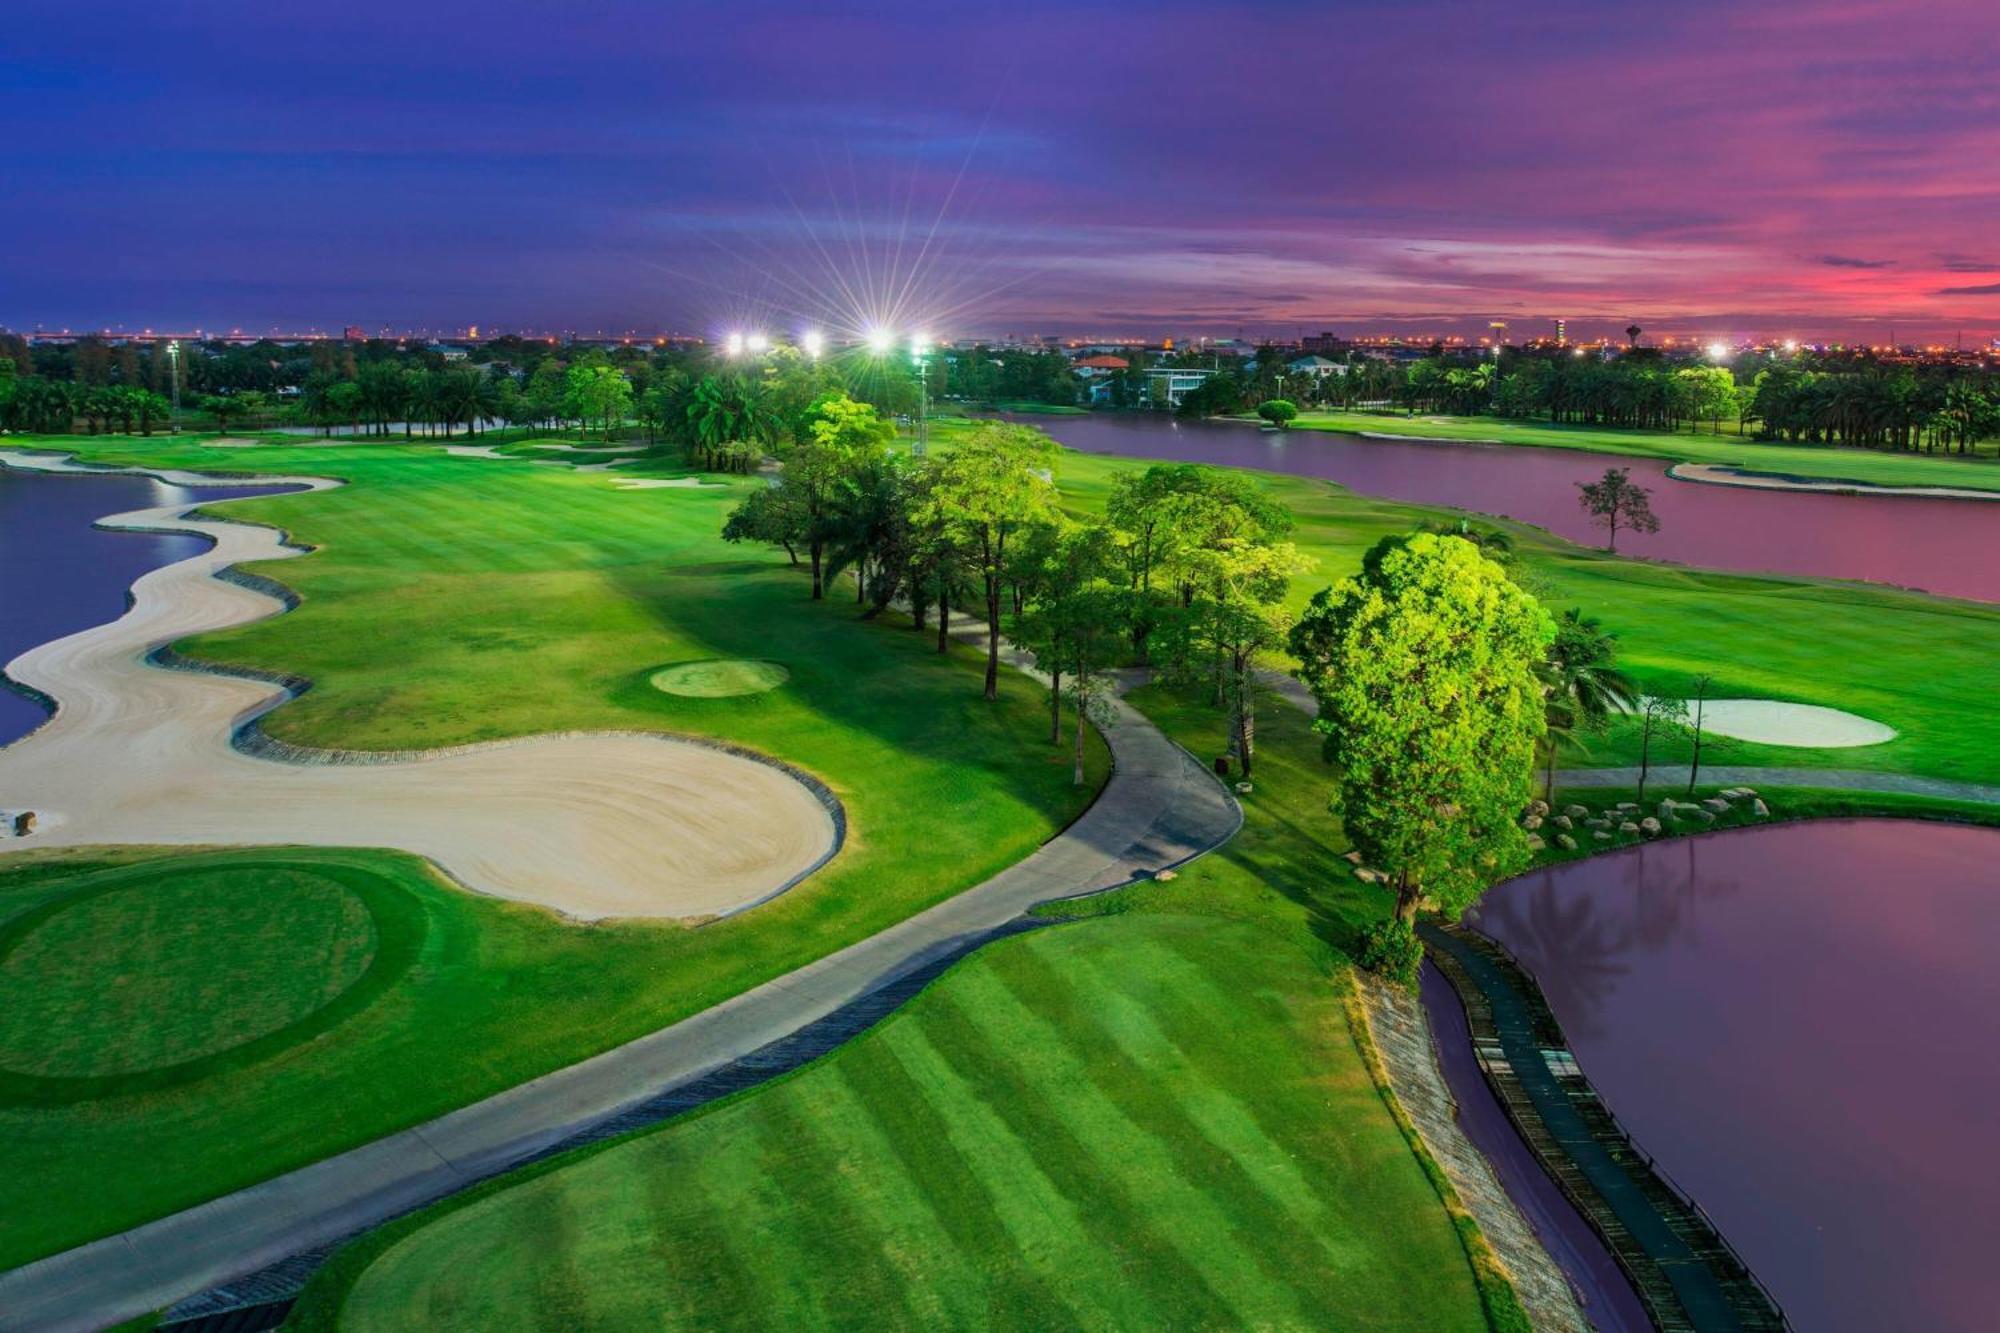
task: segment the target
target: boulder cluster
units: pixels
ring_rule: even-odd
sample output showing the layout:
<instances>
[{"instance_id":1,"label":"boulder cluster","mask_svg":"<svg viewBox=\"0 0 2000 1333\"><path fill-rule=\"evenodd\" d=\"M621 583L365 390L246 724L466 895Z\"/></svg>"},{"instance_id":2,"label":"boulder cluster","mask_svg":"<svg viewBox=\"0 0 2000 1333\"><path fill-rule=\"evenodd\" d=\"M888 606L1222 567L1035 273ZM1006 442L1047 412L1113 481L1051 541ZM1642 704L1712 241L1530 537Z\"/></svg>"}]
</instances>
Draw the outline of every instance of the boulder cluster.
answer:
<instances>
[{"instance_id":1,"label":"boulder cluster","mask_svg":"<svg viewBox=\"0 0 2000 1333\"><path fill-rule=\"evenodd\" d=\"M1698 802L1666 798L1659 801L1653 814L1644 814L1639 803L1629 800L1595 813L1581 804L1565 805L1559 813L1541 800L1532 801L1521 819L1521 827L1528 832L1530 849L1539 852L1547 845L1545 838L1551 834L1556 845L1564 851L1575 851L1582 836L1596 843L1652 839L1674 831L1694 831L1700 826L1713 825L1719 817L1745 809L1755 819L1769 818L1770 809L1752 788L1730 788Z\"/></svg>"}]
</instances>

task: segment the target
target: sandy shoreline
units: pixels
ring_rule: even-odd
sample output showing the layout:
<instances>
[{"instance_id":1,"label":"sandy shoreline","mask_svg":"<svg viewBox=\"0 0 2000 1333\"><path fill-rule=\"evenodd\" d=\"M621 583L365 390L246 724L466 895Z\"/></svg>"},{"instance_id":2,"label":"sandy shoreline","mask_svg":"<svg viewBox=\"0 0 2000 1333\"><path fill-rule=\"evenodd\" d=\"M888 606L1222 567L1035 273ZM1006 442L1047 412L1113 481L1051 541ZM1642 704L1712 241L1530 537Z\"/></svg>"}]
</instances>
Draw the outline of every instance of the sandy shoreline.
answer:
<instances>
[{"instance_id":1,"label":"sandy shoreline","mask_svg":"<svg viewBox=\"0 0 2000 1333\"><path fill-rule=\"evenodd\" d=\"M291 695L282 684L202 670L165 670L146 661L151 652L186 636L268 618L287 609L270 591L216 577L234 564L304 555L272 528L186 517L184 505L106 517L103 527L184 531L212 538L211 550L142 575L122 618L30 649L6 665L11 679L58 702L50 722L0 751L0 808L36 811L38 829L26 838L0 840L0 855L49 846L111 844L384 846L423 855L474 891L546 906L575 917L709 917L741 910L781 892L826 861L842 839L837 804L777 764L696 742L651 735L590 733L524 738L421 755L293 752L321 762L285 762L244 752L231 738ZM0 463L32 471L100 473L52 456L0 449ZM165 470L150 473L176 485L243 484L244 480ZM318 477L258 477L255 482L323 490L340 484Z\"/></svg>"},{"instance_id":2,"label":"sandy shoreline","mask_svg":"<svg viewBox=\"0 0 2000 1333\"><path fill-rule=\"evenodd\" d=\"M1868 496L1893 496L1985 500L2000 500L2000 492L1976 490L1967 488L1886 486L1859 482L1798 477L1740 469L1724 465L1682 462L1667 469L1667 475L1677 480L1754 489Z\"/></svg>"}]
</instances>

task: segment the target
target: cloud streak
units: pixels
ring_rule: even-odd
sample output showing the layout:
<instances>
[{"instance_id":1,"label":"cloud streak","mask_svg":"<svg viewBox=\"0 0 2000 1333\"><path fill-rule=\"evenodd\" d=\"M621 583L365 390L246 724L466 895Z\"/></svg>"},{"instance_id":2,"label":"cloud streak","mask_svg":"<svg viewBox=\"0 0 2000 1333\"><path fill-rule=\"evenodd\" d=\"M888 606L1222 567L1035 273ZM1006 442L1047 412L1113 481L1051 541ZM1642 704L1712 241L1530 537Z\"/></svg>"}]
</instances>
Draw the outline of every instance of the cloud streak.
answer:
<instances>
[{"instance_id":1,"label":"cloud streak","mask_svg":"<svg viewBox=\"0 0 2000 1333\"><path fill-rule=\"evenodd\" d=\"M1093 2L950 8L897 1L846 13L798 0L734 6L606 0L549 19L452 0L420 7L361 0L303 22L279 6L212 0L199 8L113 3L109 14L46 6L12 17L0 109L32 129L8 153L16 209L0 260L0 323L365 322L708 329L758 310L798 319L817 301L876 306L947 312L982 331L1072 327L1111 317L1156 325L1280 328L1417 310L1476 329L1487 319L1570 315L1573 329L1731 320L1718 333L1799 322L1833 332L1891 319L1907 330L2000 327L1999 284L1973 283L2000 198L2000 65L1984 0L1805 0L1780 8L1708 3L1644 10L1568 0L1510 10L1433 0L1128 5Z\"/></svg>"}]
</instances>

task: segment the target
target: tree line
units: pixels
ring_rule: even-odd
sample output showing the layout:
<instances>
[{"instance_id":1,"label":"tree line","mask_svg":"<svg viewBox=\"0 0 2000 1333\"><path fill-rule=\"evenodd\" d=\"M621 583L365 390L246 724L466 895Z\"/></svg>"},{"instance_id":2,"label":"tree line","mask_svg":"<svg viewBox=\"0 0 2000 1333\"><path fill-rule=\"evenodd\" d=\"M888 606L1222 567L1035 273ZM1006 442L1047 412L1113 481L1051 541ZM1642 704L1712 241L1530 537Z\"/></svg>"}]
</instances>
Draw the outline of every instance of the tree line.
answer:
<instances>
[{"instance_id":1,"label":"tree line","mask_svg":"<svg viewBox=\"0 0 2000 1333\"><path fill-rule=\"evenodd\" d=\"M1280 643L1289 622L1282 607L1288 580L1307 565L1288 538L1291 519L1242 474L1191 465L1159 465L1119 476L1103 516L1077 517L1062 511L1054 477L1059 451L1040 431L1004 422L978 422L948 449L921 459L891 448L891 427L872 406L838 394L815 400L775 446L777 473L728 515L723 536L776 545L807 572L811 597L821 598L842 574L852 574L855 598L869 617L901 605L918 633L935 632L938 652L947 651L952 612L969 613L984 626L984 697L997 698L1003 637L1026 649L1048 681L1051 743L1061 743L1065 708L1074 716L1077 778L1081 782L1082 727L1103 696L1113 667L1140 663L1178 680L1199 681L1231 714L1231 751L1246 776L1254 765L1254 659Z\"/></svg>"}]
</instances>

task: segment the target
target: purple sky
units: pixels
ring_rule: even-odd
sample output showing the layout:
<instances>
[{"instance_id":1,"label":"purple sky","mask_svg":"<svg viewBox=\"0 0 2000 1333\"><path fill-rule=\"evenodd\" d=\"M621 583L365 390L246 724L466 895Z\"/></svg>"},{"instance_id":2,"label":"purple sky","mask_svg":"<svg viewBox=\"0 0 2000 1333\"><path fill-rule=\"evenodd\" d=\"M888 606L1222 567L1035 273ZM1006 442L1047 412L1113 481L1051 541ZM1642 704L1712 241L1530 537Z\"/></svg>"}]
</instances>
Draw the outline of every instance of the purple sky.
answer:
<instances>
[{"instance_id":1,"label":"purple sky","mask_svg":"<svg viewBox=\"0 0 2000 1333\"><path fill-rule=\"evenodd\" d=\"M1493 316L1533 333L1561 313L1575 334L1623 327L1864 337L1892 320L1903 338L2000 330L2000 44L1990 0L1486 4L1432 0L866 5L577 0L566 3L23 2L0 25L6 224L0 255L0 325L452 325L672 329L922 322L941 335L1046 330L1122 333L1445 327L1477 332Z\"/></svg>"}]
</instances>

